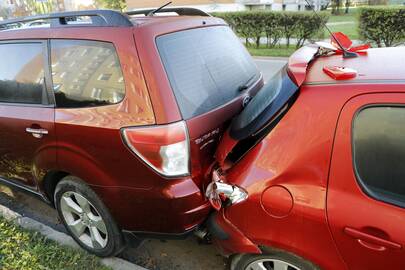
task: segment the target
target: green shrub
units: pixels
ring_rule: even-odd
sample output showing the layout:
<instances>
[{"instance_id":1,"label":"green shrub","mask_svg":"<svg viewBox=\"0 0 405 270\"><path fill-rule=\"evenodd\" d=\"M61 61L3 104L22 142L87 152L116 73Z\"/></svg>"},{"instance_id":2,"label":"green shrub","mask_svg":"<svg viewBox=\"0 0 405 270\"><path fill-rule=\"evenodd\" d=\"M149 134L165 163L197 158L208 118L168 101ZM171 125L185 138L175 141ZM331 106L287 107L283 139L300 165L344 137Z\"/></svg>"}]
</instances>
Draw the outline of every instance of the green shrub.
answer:
<instances>
[{"instance_id":1,"label":"green shrub","mask_svg":"<svg viewBox=\"0 0 405 270\"><path fill-rule=\"evenodd\" d=\"M296 26L294 30L294 35L297 40L297 44L296 47L298 48L304 45L305 41L310 39L316 36L324 26L328 22L329 16L324 13L320 13L318 17L312 13L306 13L302 15L297 15L300 13L295 13L294 18Z\"/></svg>"},{"instance_id":2,"label":"green shrub","mask_svg":"<svg viewBox=\"0 0 405 270\"><path fill-rule=\"evenodd\" d=\"M323 28L323 24L328 20L328 16L322 12L319 17L311 12L283 12L261 11L243 11L240 12L213 13L214 16L224 19L236 33L239 36L245 38L248 47L250 44L250 40L254 40L257 49L260 45L260 37L267 37L267 47L274 47L282 38L286 39L287 47L289 47L291 38L297 38L297 48L303 45L305 41L313 37Z\"/></svg>"},{"instance_id":3,"label":"green shrub","mask_svg":"<svg viewBox=\"0 0 405 270\"><path fill-rule=\"evenodd\" d=\"M401 41L405 40L405 8L363 8L360 10L359 21L359 31L361 36L367 41L374 42L379 48L383 45L388 47L398 45Z\"/></svg>"},{"instance_id":4,"label":"green shrub","mask_svg":"<svg viewBox=\"0 0 405 270\"><path fill-rule=\"evenodd\" d=\"M283 34L283 30L282 23L280 13L271 12L267 12L265 17L264 18L264 28L263 30L267 39L267 47L274 47L284 35Z\"/></svg>"}]
</instances>

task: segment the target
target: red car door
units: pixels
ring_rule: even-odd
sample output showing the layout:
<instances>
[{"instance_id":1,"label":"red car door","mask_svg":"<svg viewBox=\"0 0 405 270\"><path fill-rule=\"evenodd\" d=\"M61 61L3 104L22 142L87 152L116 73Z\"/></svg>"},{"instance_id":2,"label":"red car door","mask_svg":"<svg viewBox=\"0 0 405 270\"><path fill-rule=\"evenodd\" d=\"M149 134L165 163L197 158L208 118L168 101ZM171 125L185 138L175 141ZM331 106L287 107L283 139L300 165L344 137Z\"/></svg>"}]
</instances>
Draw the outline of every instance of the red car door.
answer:
<instances>
[{"instance_id":1,"label":"red car door","mask_svg":"<svg viewBox=\"0 0 405 270\"><path fill-rule=\"evenodd\" d=\"M7 182L21 186L32 188L36 187L36 179L43 179L45 168L56 161L56 156L52 146L54 139L54 109L50 102L49 87L50 88L46 43L42 41L9 41L0 43L0 54L2 58L0 62L0 178L3 182Z\"/></svg>"},{"instance_id":2,"label":"red car door","mask_svg":"<svg viewBox=\"0 0 405 270\"><path fill-rule=\"evenodd\" d=\"M405 94L381 94L361 95L352 99L344 106L337 126L328 187L327 211L330 227L338 248L349 269L354 270L360 270L405 269L405 130Z\"/></svg>"}]
</instances>

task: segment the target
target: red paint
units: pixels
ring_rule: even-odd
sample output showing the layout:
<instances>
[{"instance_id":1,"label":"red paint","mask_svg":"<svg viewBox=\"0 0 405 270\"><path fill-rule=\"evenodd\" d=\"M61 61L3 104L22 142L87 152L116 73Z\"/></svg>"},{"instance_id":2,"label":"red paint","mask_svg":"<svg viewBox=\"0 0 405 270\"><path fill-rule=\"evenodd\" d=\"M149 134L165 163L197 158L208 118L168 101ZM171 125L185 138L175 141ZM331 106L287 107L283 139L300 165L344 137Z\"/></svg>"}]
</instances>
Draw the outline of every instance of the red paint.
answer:
<instances>
[{"instance_id":1,"label":"red paint","mask_svg":"<svg viewBox=\"0 0 405 270\"><path fill-rule=\"evenodd\" d=\"M296 84L299 86L304 82L307 75L307 68L310 62L314 57L314 55L317 53L318 47L315 46L313 47L306 46L308 47L303 47L301 48L291 55L288 61L288 68L289 74Z\"/></svg>"},{"instance_id":2,"label":"red paint","mask_svg":"<svg viewBox=\"0 0 405 270\"><path fill-rule=\"evenodd\" d=\"M351 129L353 116L359 108L367 104L384 103L405 104L404 48L385 49L371 49L368 54L351 59L343 59L341 55L315 58L307 68L305 81L295 102L287 113L270 133L229 170L224 173L224 181L244 188L250 194L247 200L224 209L215 215L219 225L224 219L235 227L224 226L224 231L232 237L226 240L215 239L215 244L226 254L249 253L249 248L239 243L249 241L258 247L267 246L291 252L316 264L322 269L334 270L351 269L349 270L405 269L404 253L405 237L403 230L405 219L404 209L372 199L361 190L356 181L353 168L351 142ZM357 69L360 75L351 81L335 81L321 71L324 66L342 65ZM284 191L271 189L281 186L291 194L293 205L288 215L272 215L272 212L285 211L291 204ZM295 70L296 80L303 80L305 64L301 62Z\"/></svg>"},{"instance_id":3,"label":"red paint","mask_svg":"<svg viewBox=\"0 0 405 270\"><path fill-rule=\"evenodd\" d=\"M293 202L294 204L293 198L290 192L285 187L281 186L272 186L263 191L261 203L266 212L271 216L280 218L285 217L290 213L293 207Z\"/></svg>"},{"instance_id":4,"label":"red paint","mask_svg":"<svg viewBox=\"0 0 405 270\"><path fill-rule=\"evenodd\" d=\"M220 136L231 118L242 110L243 95L220 107L197 117L185 121L190 144L191 172L189 176L170 178L166 178L151 169L126 146L121 136L122 128L143 128L158 125L165 125L183 120L158 53L155 42L157 36L181 30L222 25L226 25L223 20L211 17L170 16L166 17L158 16L133 19L134 27L92 27L36 28L20 30L0 31L0 40L55 39L85 39L109 42L113 44L117 52L123 72L126 91L124 99L119 104L89 108L71 109L38 108L6 105L0 104L0 125L2 130L0 143L2 154L13 153L15 160L22 158L28 173L23 173L19 183L29 186L52 198L52 194L45 194L44 179L53 172L63 172L79 177L92 187L101 198L121 228L126 230L165 233L181 233L194 228L205 220L211 208L202 191L214 160L213 156ZM48 129L49 133L43 140L36 140L23 131L34 124ZM261 79L243 93L253 95L264 85ZM210 133L209 140L198 143L200 138ZM8 147L2 147L6 141ZM52 183L59 179L50 179Z\"/></svg>"},{"instance_id":5,"label":"red paint","mask_svg":"<svg viewBox=\"0 0 405 270\"><path fill-rule=\"evenodd\" d=\"M363 94L349 100L343 108L336 131L335 145L331 165L331 174L329 179L328 206L328 214L331 230L341 254L352 269L366 269L370 270L385 269L405 269L404 253L405 237L402 225L405 221L404 209L372 199L363 192L357 182L352 166L351 126L354 114L363 106L376 103L389 104L405 104L404 85L392 86L388 85L368 86L373 90L380 90L375 93Z\"/></svg>"},{"instance_id":6,"label":"red paint","mask_svg":"<svg viewBox=\"0 0 405 270\"><path fill-rule=\"evenodd\" d=\"M331 44L337 48L341 47L338 45L340 44L341 45L346 49L348 49L352 46L352 42L344 33L340 32L337 32L333 33L333 36L331 36ZM339 44L338 43L339 41Z\"/></svg>"},{"instance_id":7,"label":"red paint","mask_svg":"<svg viewBox=\"0 0 405 270\"><path fill-rule=\"evenodd\" d=\"M338 54L342 54L343 52L338 43L339 42L345 49L346 50L352 52L365 53L372 46L369 44L364 44L355 46L351 46L353 45L353 43L344 33L340 32L334 32L330 39L331 44L336 48L335 53Z\"/></svg>"},{"instance_id":8,"label":"red paint","mask_svg":"<svg viewBox=\"0 0 405 270\"><path fill-rule=\"evenodd\" d=\"M238 141L233 139L230 135L229 130L227 130L224 134L224 135L221 139L220 143L217 149L215 154L215 158L219 165L219 166L224 167L226 158L235 146L237 145Z\"/></svg>"},{"instance_id":9,"label":"red paint","mask_svg":"<svg viewBox=\"0 0 405 270\"><path fill-rule=\"evenodd\" d=\"M235 253L234 250L238 250L239 253L262 254L261 250L257 246L226 218L224 211L220 211L214 218L216 223L228 234L228 238L223 240L219 240L214 238L213 241L219 248L222 254L227 255L231 255Z\"/></svg>"},{"instance_id":10,"label":"red paint","mask_svg":"<svg viewBox=\"0 0 405 270\"><path fill-rule=\"evenodd\" d=\"M357 76L357 72L356 70L345 67L331 66L325 66L323 69L324 72L332 78L336 80L346 80L354 78Z\"/></svg>"}]
</instances>

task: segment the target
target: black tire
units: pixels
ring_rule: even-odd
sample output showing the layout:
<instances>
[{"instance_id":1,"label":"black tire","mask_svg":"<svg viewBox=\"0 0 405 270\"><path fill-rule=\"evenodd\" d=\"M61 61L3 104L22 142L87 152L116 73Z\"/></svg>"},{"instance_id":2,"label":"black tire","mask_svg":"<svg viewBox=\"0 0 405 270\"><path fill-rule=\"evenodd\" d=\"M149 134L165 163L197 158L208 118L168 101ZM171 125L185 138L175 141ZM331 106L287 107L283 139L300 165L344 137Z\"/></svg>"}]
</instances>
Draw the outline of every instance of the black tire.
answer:
<instances>
[{"instance_id":1,"label":"black tire","mask_svg":"<svg viewBox=\"0 0 405 270\"><path fill-rule=\"evenodd\" d=\"M307 270L319 270L321 269L310 262L302 258L291 253L285 252L279 250L273 249L266 249L264 254L247 254L235 255L230 258L229 266L230 270L250 270L249 265L257 261L264 260L276 260L284 262L291 265L295 267L288 267L288 270L292 269ZM269 261L267 266L268 270L273 270L271 263Z\"/></svg>"},{"instance_id":2,"label":"black tire","mask_svg":"<svg viewBox=\"0 0 405 270\"><path fill-rule=\"evenodd\" d=\"M114 256L121 252L125 248L124 241L121 231L113 219L107 208L94 191L79 178L72 176L66 176L56 186L54 195L55 205L58 212L59 216L68 232L81 247L91 253L100 257L105 257ZM68 193L73 192L78 194L85 198L90 203L92 210L96 210L98 215L101 217L105 225L106 233L104 236L106 236L105 247L91 247L87 245L75 235L67 224L61 209L61 200L63 195Z\"/></svg>"}]
</instances>

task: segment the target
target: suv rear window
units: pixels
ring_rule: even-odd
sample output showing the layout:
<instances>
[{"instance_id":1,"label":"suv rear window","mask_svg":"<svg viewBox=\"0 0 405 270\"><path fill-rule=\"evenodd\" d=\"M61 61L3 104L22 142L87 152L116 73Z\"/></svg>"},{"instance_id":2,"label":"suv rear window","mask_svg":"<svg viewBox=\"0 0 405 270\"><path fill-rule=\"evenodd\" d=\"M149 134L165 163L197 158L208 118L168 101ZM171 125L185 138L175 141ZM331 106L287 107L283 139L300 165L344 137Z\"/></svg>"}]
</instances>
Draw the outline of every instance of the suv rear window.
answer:
<instances>
[{"instance_id":1,"label":"suv rear window","mask_svg":"<svg viewBox=\"0 0 405 270\"><path fill-rule=\"evenodd\" d=\"M207 112L228 102L240 95L240 87L249 83L259 78L260 74L253 60L247 51L229 27L223 26L218 26L181 31L161 36L157 38L157 45L161 58L181 112L184 119L188 119Z\"/></svg>"}]
</instances>

